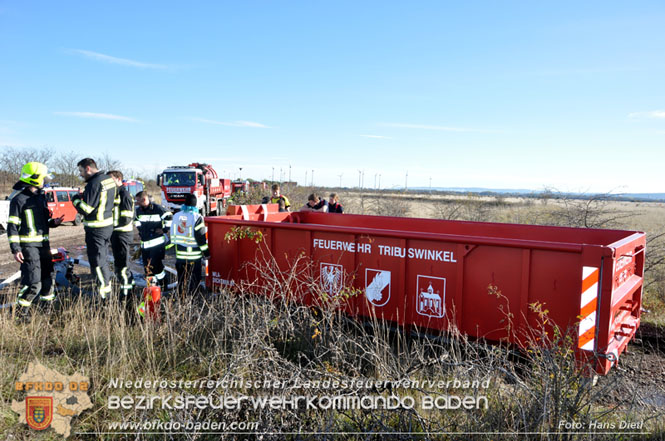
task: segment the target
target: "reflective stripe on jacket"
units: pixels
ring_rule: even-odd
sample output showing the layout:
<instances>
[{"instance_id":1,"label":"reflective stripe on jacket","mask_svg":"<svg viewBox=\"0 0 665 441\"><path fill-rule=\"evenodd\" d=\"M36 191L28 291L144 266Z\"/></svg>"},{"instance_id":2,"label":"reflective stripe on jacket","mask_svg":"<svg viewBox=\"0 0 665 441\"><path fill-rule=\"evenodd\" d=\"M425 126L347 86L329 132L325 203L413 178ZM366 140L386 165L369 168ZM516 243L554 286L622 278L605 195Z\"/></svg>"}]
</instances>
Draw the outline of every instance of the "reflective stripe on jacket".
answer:
<instances>
[{"instance_id":1,"label":"reflective stripe on jacket","mask_svg":"<svg viewBox=\"0 0 665 441\"><path fill-rule=\"evenodd\" d=\"M124 186L118 187L118 189L114 205L113 221L114 231L125 232L129 232L133 231L133 221L135 216L134 205L134 199Z\"/></svg>"},{"instance_id":2,"label":"reflective stripe on jacket","mask_svg":"<svg viewBox=\"0 0 665 441\"><path fill-rule=\"evenodd\" d=\"M80 198L74 199L73 203L79 213L83 215L84 218L83 225L89 228L101 228L113 225L113 211L117 188L115 182L110 176L101 171L86 180L86 186Z\"/></svg>"},{"instance_id":3,"label":"reflective stripe on jacket","mask_svg":"<svg viewBox=\"0 0 665 441\"><path fill-rule=\"evenodd\" d=\"M186 207L174 216L171 227L171 241L176 245L176 258L183 260L196 260L209 255L208 247L205 235L205 225L203 217L192 207L183 206Z\"/></svg>"},{"instance_id":4,"label":"reflective stripe on jacket","mask_svg":"<svg viewBox=\"0 0 665 441\"><path fill-rule=\"evenodd\" d=\"M29 185L19 181L13 188L13 192L10 196L10 201L9 214L7 228L7 235L12 255L21 250L21 245L28 246L39 246L48 245L49 239L49 228L55 226L51 218L51 214L48 208L46 199L42 190L38 190L33 193Z\"/></svg>"},{"instance_id":5,"label":"reflective stripe on jacket","mask_svg":"<svg viewBox=\"0 0 665 441\"><path fill-rule=\"evenodd\" d=\"M166 210L157 204L152 203L145 208L138 206L136 209L134 222L138 230L141 241L144 248L143 244L156 239L164 240L166 244L165 234L171 225L172 213Z\"/></svg>"}]
</instances>

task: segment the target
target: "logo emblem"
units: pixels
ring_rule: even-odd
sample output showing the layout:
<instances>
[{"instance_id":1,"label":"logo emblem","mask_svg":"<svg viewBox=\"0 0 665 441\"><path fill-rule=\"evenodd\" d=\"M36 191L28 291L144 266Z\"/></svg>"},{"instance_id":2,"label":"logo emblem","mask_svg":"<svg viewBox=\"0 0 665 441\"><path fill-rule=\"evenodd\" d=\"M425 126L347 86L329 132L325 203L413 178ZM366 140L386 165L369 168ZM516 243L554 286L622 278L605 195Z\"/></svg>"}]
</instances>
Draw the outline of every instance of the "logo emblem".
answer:
<instances>
[{"instance_id":1,"label":"logo emblem","mask_svg":"<svg viewBox=\"0 0 665 441\"><path fill-rule=\"evenodd\" d=\"M446 279L435 277L418 275L417 284L416 309L419 315L440 318L445 315L445 289Z\"/></svg>"},{"instance_id":2,"label":"logo emblem","mask_svg":"<svg viewBox=\"0 0 665 441\"><path fill-rule=\"evenodd\" d=\"M342 265L326 263L321 263L320 267L321 277L321 285L323 290L332 296L338 294L342 287L343 271Z\"/></svg>"},{"instance_id":3,"label":"logo emblem","mask_svg":"<svg viewBox=\"0 0 665 441\"><path fill-rule=\"evenodd\" d=\"M366 268L365 287L365 295L369 302L378 307L386 305L390 298L391 282L391 272L389 271Z\"/></svg>"},{"instance_id":4,"label":"logo emblem","mask_svg":"<svg viewBox=\"0 0 665 441\"><path fill-rule=\"evenodd\" d=\"M180 216L179 220L180 220L179 224L177 225L177 229L178 233L183 234L184 234L187 227L187 216Z\"/></svg>"},{"instance_id":5,"label":"logo emblem","mask_svg":"<svg viewBox=\"0 0 665 441\"><path fill-rule=\"evenodd\" d=\"M35 430L43 430L49 427L52 421L53 415L53 397L26 397L26 420L28 425Z\"/></svg>"}]
</instances>

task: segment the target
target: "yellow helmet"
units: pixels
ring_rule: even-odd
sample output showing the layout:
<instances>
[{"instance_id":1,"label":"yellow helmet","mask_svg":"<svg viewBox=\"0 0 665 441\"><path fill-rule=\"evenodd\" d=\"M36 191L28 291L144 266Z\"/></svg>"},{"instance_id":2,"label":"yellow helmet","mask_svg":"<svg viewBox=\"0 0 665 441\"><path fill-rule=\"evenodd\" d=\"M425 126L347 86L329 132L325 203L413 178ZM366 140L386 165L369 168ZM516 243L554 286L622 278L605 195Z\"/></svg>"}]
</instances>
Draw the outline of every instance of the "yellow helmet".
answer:
<instances>
[{"instance_id":1,"label":"yellow helmet","mask_svg":"<svg viewBox=\"0 0 665 441\"><path fill-rule=\"evenodd\" d=\"M47 166L41 163L37 162L29 162L23 166L21 172L20 181L24 182L30 185L42 188L44 184L44 179L47 177L51 178L52 176L48 174L48 170Z\"/></svg>"}]
</instances>

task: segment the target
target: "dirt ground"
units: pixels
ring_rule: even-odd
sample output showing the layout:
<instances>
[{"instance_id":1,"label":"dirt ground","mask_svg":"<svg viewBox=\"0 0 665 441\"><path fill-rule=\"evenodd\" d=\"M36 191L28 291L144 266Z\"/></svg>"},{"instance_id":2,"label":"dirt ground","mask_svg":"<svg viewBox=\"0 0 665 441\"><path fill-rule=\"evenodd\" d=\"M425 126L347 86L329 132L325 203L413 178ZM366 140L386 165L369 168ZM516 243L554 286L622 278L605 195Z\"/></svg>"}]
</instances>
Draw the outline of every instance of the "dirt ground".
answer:
<instances>
[{"instance_id":1,"label":"dirt ground","mask_svg":"<svg viewBox=\"0 0 665 441\"><path fill-rule=\"evenodd\" d=\"M81 256L87 261L84 230L83 226L75 226L69 222L49 231L51 249L56 248L63 247L69 252L69 256L73 258L77 258ZM1 245L2 252L0 252L0 281L9 277L20 270L20 264L15 261L7 246ZM88 268L82 265L75 265L74 272L81 277L81 281L85 285L93 280ZM11 289L4 289L0 291L0 304L4 304L13 300L6 297L11 294ZM143 274L142 266L133 261L130 269L136 274ZM175 260L173 256L166 255L165 265L175 268ZM137 249L139 245L138 235L135 231L135 238L132 249ZM6 235L3 233L0 237L0 242L6 240ZM110 249L108 254L111 255Z\"/></svg>"},{"instance_id":2,"label":"dirt ground","mask_svg":"<svg viewBox=\"0 0 665 441\"><path fill-rule=\"evenodd\" d=\"M665 329L659 328L647 323L642 325L638 331L638 336L628 345L628 351L621 355L617 366L613 367L606 377L600 377L597 386L606 392L599 402L608 406L619 406L623 408L629 408L664 412L665 408Z\"/></svg>"},{"instance_id":3,"label":"dirt ground","mask_svg":"<svg viewBox=\"0 0 665 441\"><path fill-rule=\"evenodd\" d=\"M83 226L75 226L70 223L65 223L55 229L51 229L49 233L51 248L65 247L70 253L73 258L80 254L85 254L84 235L84 231ZM0 246L0 280L10 276L20 269L20 264L15 261L6 242L6 235L3 233L0 237L0 242L4 242Z\"/></svg>"}]
</instances>

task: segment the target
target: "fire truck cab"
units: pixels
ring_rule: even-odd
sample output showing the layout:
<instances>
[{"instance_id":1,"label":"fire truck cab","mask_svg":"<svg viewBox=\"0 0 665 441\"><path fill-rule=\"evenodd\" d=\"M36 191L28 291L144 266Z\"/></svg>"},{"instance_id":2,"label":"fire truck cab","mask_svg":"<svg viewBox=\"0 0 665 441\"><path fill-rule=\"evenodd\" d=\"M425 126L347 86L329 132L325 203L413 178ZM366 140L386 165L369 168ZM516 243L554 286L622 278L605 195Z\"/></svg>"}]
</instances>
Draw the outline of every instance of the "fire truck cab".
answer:
<instances>
[{"instance_id":1,"label":"fire truck cab","mask_svg":"<svg viewBox=\"0 0 665 441\"><path fill-rule=\"evenodd\" d=\"M128 191L133 198L136 194L144 190L145 186L144 182L142 180L134 179L128 179L123 181L123 185Z\"/></svg>"},{"instance_id":2,"label":"fire truck cab","mask_svg":"<svg viewBox=\"0 0 665 441\"><path fill-rule=\"evenodd\" d=\"M219 206L224 207L226 199L231 195L231 181L227 179L220 179L214 169L208 164L193 163L187 166L172 166L164 170L157 178L157 182L161 189L161 203L163 207L173 212L178 211L185 200L187 194L194 194L197 198L197 206L203 216L217 213Z\"/></svg>"}]
</instances>

